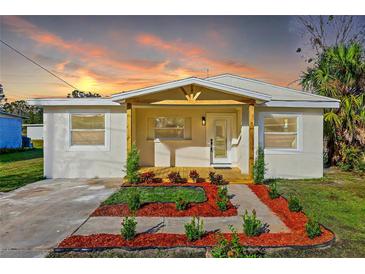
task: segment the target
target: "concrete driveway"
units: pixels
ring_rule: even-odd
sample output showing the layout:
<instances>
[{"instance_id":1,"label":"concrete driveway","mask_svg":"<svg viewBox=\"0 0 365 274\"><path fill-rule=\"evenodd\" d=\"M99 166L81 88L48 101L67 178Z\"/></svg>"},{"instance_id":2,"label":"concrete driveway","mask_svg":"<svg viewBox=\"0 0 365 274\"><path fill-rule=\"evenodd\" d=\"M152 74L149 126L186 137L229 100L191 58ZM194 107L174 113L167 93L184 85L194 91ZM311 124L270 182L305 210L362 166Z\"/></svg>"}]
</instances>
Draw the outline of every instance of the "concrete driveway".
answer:
<instances>
[{"instance_id":1,"label":"concrete driveway","mask_svg":"<svg viewBox=\"0 0 365 274\"><path fill-rule=\"evenodd\" d=\"M0 257L43 257L62 240L76 230L85 222L92 211L97 208L99 204L118 188L121 182L121 179L54 179L52 180L43 180L23 187L14 191L7 193L0 193Z\"/></svg>"}]
</instances>

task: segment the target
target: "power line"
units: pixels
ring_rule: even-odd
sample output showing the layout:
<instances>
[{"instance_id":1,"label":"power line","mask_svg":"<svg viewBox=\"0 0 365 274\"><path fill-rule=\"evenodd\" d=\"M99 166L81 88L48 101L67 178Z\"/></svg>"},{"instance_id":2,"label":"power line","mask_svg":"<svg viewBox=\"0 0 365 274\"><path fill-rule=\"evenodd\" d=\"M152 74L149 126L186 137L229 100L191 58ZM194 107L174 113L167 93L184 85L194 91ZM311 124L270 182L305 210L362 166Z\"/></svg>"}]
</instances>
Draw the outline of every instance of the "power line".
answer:
<instances>
[{"instance_id":1,"label":"power line","mask_svg":"<svg viewBox=\"0 0 365 274\"><path fill-rule=\"evenodd\" d=\"M61 81L69 86L75 90L79 90L76 87L71 84L55 74L46 68L39 64L35 61L25 55L18 50L13 47L4 41L0 39L0 43L1 42L8 47L34 64L47 72Z\"/></svg>"}]
</instances>

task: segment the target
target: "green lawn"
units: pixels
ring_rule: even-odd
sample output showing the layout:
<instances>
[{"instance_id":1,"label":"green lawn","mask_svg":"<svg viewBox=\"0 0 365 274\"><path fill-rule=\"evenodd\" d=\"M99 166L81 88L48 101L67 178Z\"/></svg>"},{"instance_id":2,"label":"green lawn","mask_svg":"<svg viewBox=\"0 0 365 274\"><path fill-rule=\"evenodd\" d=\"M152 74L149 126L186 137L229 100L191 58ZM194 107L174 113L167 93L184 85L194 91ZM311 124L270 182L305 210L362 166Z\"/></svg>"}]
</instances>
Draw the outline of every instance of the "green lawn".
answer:
<instances>
[{"instance_id":1,"label":"green lawn","mask_svg":"<svg viewBox=\"0 0 365 274\"><path fill-rule=\"evenodd\" d=\"M160 187L123 187L118 191L111 195L108 199L103 202L103 204L108 205L115 204L126 203L129 195L136 191L140 193L141 201L142 203L155 202L174 202L179 198L177 197L182 197L185 201L190 202L205 202L206 198L203 188L199 187L188 187L178 186L170 187L162 186Z\"/></svg>"},{"instance_id":2,"label":"green lawn","mask_svg":"<svg viewBox=\"0 0 365 274\"><path fill-rule=\"evenodd\" d=\"M43 179L43 149L35 149L31 150L19 152L0 154L0 192L7 192L16 189L25 185Z\"/></svg>"},{"instance_id":3,"label":"green lawn","mask_svg":"<svg viewBox=\"0 0 365 274\"><path fill-rule=\"evenodd\" d=\"M279 251L268 255L271 257L365 257L365 175L346 172L342 172L336 169L331 169L323 179L313 180L277 180L278 187L282 194L287 197L291 193L297 195L301 201L307 214L316 214L320 222L332 230L336 233L337 242L330 248L320 250L316 249L292 251Z\"/></svg>"}]
</instances>

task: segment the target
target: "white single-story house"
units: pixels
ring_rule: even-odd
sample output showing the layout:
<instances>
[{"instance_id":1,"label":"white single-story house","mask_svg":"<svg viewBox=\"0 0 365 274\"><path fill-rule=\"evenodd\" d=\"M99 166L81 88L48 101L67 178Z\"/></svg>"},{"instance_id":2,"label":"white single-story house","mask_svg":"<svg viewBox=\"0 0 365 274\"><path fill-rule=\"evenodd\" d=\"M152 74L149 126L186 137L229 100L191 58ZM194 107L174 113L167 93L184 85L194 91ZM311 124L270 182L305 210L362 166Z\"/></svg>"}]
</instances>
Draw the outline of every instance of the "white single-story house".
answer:
<instances>
[{"instance_id":1,"label":"white single-story house","mask_svg":"<svg viewBox=\"0 0 365 274\"><path fill-rule=\"evenodd\" d=\"M26 130L26 136L32 139L33 140L43 140L43 124L23 124L23 128L27 129Z\"/></svg>"},{"instance_id":2,"label":"white single-story house","mask_svg":"<svg viewBox=\"0 0 365 274\"><path fill-rule=\"evenodd\" d=\"M264 148L267 167L266 178L308 178L323 177L323 109L328 108L339 108L339 101L331 98L316 95L230 74L225 74L203 79L194 77L178 80L140 89L118 93L106 98L33 99L27 102L44 108L44 164L45 176L49 178L123 177L127 154L134 142L140 151L140 165L160 167L238 167L243 174L251 174L256 150L260 146Z\"/></svg>"}]
</instances>

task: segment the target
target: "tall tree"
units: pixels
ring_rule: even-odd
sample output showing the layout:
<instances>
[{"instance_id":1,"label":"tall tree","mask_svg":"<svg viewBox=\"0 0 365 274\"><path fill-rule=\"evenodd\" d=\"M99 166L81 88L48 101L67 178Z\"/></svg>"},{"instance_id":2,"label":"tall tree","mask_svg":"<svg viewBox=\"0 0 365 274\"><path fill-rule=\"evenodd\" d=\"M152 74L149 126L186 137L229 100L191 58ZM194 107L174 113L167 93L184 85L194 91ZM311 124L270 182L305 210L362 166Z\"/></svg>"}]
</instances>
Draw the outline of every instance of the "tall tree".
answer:
<instances>
[{"instance_id":1,"label":"tall tree","mask_svg":"<svg viewBox=\"0 0 365 274\"><path fill-rule=\"evenodd\" d=\"M351 153L355 151L360 155L364 153L365 143L365 70L364 47L359 43L351 41L348 45L342 44L332 47L324 48L315 61L313 66L308 68L301 76L301 83L305 90L310 90L317 94L339 99L341 101L339 109L334 109L326 110L324 114L324 129L326 144L329 158L332 164L342 163L348 160L348 153L351 148Z\"/></svg>"},{"instance_id":2,"label":"tall tree","mask_svg":"<svg viewBox=\"0 0 365 274\"><path fill-rule=\"evenodd\" d=\"M77 90L75 90L73 91L66 96L69 98L78 98L95 97L101 97L101 95L97 93L89 92L85 92Z\"/></svg>"},{"instance_id":3,"label":"tall tree","mask_svg":"<svg viewBox=\"0 0 365 274\"><path fill-rule=\"evenodd\" d=\"M355 43L364 44L365 40L365 25L360 17L352 16L299 16L298 20L301 28L299 32L303 37L308 39L304 46L309 46L311 50L305 53L302 47L297 48L297 53L300 53L305 58L306 62L310 63L326 50L331 47L342 44L347 45L351 43Z\"/></svg>"},{"instance_id":4,"label":"tall tree","mask_svg":"<svg viewBox=\"0 0 365 274\"><path fill-rule=\"evenodd\" d=\"M24 117L24 123L28 123L32 124L43 123L43 112L42 108L35 106L31 106L26 103L26 101L22 100L15 101L11 102L7 102L6 97L5 99L5 103L1 105L1 108L6 112L22 116Z\"/></svg>"}]
</instances>

